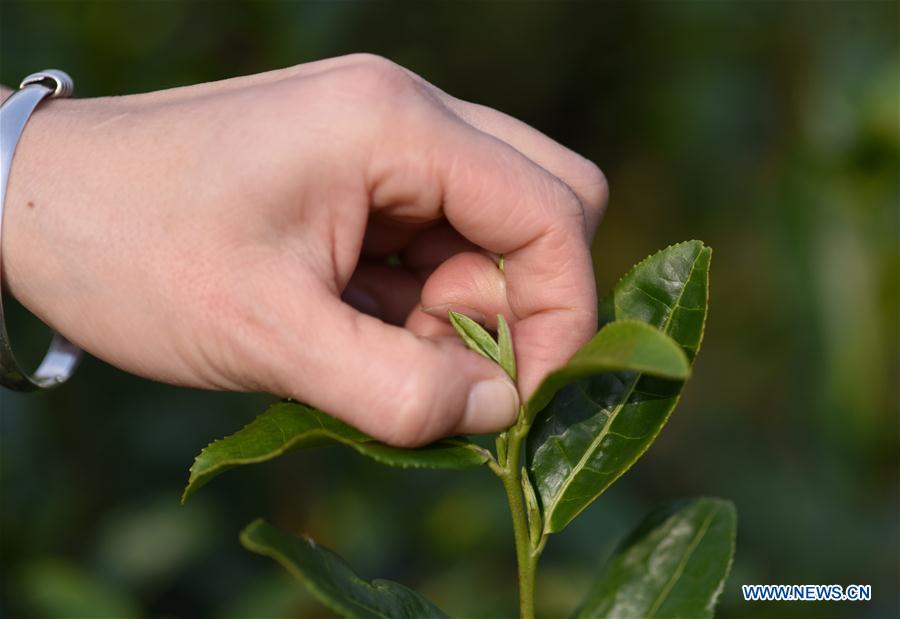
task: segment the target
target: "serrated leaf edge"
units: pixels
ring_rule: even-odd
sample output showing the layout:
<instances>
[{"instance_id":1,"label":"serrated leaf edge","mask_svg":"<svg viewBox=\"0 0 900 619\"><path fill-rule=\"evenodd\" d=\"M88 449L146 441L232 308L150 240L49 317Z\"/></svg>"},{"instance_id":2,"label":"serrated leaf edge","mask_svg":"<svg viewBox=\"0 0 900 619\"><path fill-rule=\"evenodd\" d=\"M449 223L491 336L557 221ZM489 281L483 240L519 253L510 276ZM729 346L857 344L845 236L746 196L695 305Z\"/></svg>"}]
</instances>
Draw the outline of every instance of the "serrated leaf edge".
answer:
<instances>
[{"instance_id":1,"label":"serrated leaf edge","mask_svg":"<svg viewBox=\"0 0 900 619\"><path fill-rule=\"evenodd\" d=\"M217 474L239 466L261 463L280 457L295 448L297 443L312 436L328 439L351 448L358 453L381 464L397 468L412 469L434 468L427 465L413 463L401 464L366 450L363 446L369 444L381 444L380 442L362 433L359 434L365 439L349 440L323 428L298 435L282 444L279 448L261 456L232 459L225 463L214 465L198 473L197 467L201 459L210 447L244 430L257 420L253 419L235 432L207 444L194 459L193 463L189 470L189 479L180 499L182 504ZM478 455L483 465L492 457L489 451L474 443L451 437L437 442L462 447Z\"/></svg>"},{"instance_id":2,"label":"serrated leaf edge","mask_svg":"<svg viewBox=\"0 0 900 619\"><path fill-rule=\"evenodd\" d=\"M695 244L699 244L700 250L707 249L711 252L711 248L706 246L704 242L698 239L690 239L692 240L683 241L671 244L645 257L628 269L615 283L611 289L611 294L614 294L615 289L627 278L646 263L664 253L674 248Z\"/></svg>"},{"instance_id":3,"label":"serrated leaf edge","mask_svg":"<svg viewBox=\"0 0 900 619\"><path fill-rule=\"evenodd\" d=\"M584 505L557 528L553 525L554 521L552 511L545 506L543 510L544 514L551 513L550 517L545 517L544 534L557 533L570 523L585 509L590 505L625 473L641 458L655 441L677 407L683 392L683 387L675 398L673 403L656 432L650 438L645 445L616 476L612 478L602 487ZM686 242L674 244L641 261L629 273L651 258L673 247L694 243L700 243L701 247L692 263L690 273L685 282L689 281L698 261L706 249L711 261L712 250L699 241L686 241ZM609 429L625 405L621 403L610 417L609 422L591 443L592 449L586 450L584 455L578 464L583 468L587 454L591 453L608 433ZM629 391L623 398L623 403L629 399L642 375L638 374L634 379ZM706 316L704 316L697 351L699 352L705 332ZM665 334L674 313L674 308L667 318L665 324L659 330ZM709 295L708 276L709 270L707 267L707 281L706 292L707 308ZM556 506L564 492L560 491L552 505ZM570 476L564 483L563 488L567 488L574 476ZM684 294L683 289L678 297Z\"/></svg>"}]
</instances>

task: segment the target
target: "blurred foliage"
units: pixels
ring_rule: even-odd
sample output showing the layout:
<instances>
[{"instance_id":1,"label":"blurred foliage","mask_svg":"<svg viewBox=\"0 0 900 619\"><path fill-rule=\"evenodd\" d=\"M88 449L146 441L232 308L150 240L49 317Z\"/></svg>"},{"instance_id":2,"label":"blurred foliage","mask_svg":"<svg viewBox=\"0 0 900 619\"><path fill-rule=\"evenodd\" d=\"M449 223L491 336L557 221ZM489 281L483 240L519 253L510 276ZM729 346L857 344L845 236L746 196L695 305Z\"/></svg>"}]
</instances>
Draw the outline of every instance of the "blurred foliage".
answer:
<instances>
[{"instance_id":1,"label":"blurred foliage","mask_svg":"<svg viewBox=\"0 0 900 619\"><path fill-rule=\"evenodd\" d=\"M900 5L896 2L626 2L618 3L10 2L0 3L0 82L11 86L29 71L55 65L72 73L81 96L121 94L208 81L356 51L384 54L458 96L512 113L599 163L611 180L611 207L596 242L596 265L601 291L638 258L672 242L699 237L715 249L707 341L681 407L653 449L624 480L548 546L538 590L542 617L566 617L619 537L653 504L677 496L718 495L734 500L740 516L736 565L720 604L721 617L897 617L900 550L898 460L900 126ZM177 503L192 457L212 439L230 433L263 409L270 397L189 391L142 381L89 358L71 384L51 393L27 396L0 393L0 614L6 617L288 618L324 616L287 577L238 546L236 533L259 514L293 532L306 532L343 554L363 576L390 578L418 588L456 617L499 617L514 609L513 550L503 495L487 472L394 471L337 449L302 454L225 477L182 508ZM872 583L872 603L748 604L740 600L740 583ZM39 351L43 332L19 314L11 325L18 342Z\"/></svg>"}]
</instances>

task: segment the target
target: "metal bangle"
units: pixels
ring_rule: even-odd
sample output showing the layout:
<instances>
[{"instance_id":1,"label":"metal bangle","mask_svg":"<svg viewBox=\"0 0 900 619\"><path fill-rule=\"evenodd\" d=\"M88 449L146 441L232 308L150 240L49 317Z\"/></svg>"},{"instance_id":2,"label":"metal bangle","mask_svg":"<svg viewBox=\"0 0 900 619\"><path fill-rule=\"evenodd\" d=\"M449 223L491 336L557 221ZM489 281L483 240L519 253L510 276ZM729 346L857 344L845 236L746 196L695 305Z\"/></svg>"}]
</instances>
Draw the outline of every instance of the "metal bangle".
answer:
<instances>
[{"instance_id":1,"label":"metal bangle","mask_svg":"<svg viewBox=\"0 0 900 619\"><path fill-rule=\"evenodd\" d=\"M0 189L0 247L2 247L2 224L8 181L13 158L19 140L27 122L36 107L45 98L69 97L73 93L74 84L70 76L59 70L49 69L27 76L21 83L19 88L0 107ZM33 375L29 375L20 368L13 354L6 328L1 295L0 297L0 385L19 391L29 391L59 385L69 378L77 366L81 353L79 349L58 333L54 333L48 352ZM2 288L2 263L0 263L0 288Z\"/></svg>"}]
</instances>

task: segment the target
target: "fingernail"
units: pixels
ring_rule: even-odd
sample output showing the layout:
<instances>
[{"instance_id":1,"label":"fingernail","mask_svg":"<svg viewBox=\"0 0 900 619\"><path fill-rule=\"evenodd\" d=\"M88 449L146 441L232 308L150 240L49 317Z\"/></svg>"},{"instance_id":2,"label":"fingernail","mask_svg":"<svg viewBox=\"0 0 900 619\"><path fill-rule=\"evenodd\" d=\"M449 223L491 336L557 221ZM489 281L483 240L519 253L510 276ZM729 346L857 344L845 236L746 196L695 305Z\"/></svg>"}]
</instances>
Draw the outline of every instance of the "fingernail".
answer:
<instances>
[{"instance_id":1,"label":"fingernail","mask_svg":"<svg viewBox=\"0 0 900 619\"><path fill-rule=\"evenodd\" d=\"M356 309L364 313L377 317L381 316L381 305L372 295L358 287L354 286L347 286L342 294L342 300Z\"/></svg>"},{"instance_id":2,"label":"fingernail","mask_svg":"<svg viewBox=\"0 0 900 619\"><path fill-rule=\"evenodd\" d=\"M473 320L483 325L485 324L486 318L484 314L472 308L465 306L448 303L431 306L421 308L421 311L436 317L447 319L449 311L453 311L467 316Z\"/></svg>"},{"instance_id":3,"label":"fingernail","mask_svg":"<svg viewBox=\"0 0 900 619\"><path fill-rule=\"evenodd\" d=\"M519 400L518 393L510 381L503 379L492 379L479 382L473 385L469 393L464 420L466 432L478 433L498 431L507 428L514 422L517 415Z\"/></svg>"}]
</instances>

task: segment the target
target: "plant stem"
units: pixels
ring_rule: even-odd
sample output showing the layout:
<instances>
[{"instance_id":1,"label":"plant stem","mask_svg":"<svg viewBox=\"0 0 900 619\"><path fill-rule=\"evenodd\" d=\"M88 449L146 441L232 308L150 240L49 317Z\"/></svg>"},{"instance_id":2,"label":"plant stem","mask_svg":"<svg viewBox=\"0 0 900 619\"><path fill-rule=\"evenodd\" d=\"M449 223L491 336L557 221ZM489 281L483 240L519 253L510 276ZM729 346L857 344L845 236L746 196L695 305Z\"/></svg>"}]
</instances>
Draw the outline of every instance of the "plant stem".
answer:
<instances>
[{"instance_id":1,"label":"plant stem","mask_svg":"<svg viewBox=\"0 0 900 619\"><path fill-rule=\"evenodd\" d=\"M520 413L518 422L508 430L505 442L506 458L500 461L500 465L495 471L503 484L511 512L518 570L520 619L534 619L535 577L537 563L544 546L544 539L534 546L531 541L532 537L528 523L527 508L523 494L520 462L522 445L530 427L524 423L524 415Z\"/></svg>"}]
</instances>

